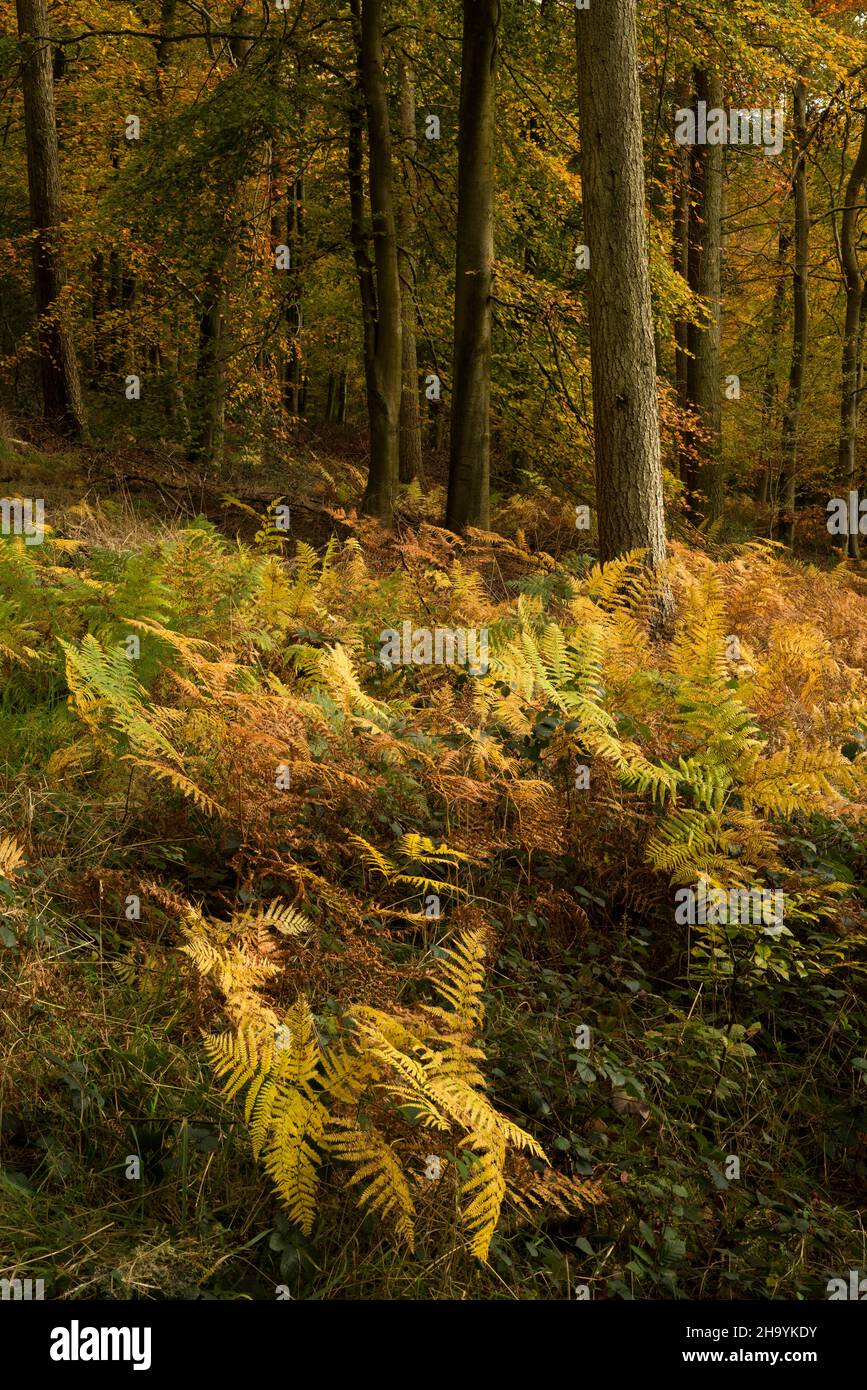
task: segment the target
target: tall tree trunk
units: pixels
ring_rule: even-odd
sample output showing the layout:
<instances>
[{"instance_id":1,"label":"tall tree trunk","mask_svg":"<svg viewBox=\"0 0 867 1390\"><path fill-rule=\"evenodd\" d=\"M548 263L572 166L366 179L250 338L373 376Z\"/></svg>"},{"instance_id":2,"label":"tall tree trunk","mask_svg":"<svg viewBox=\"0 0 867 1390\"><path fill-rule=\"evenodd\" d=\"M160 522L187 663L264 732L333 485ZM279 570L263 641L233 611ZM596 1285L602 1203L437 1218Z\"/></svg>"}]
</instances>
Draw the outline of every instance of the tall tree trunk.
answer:
<instances>
[{"instance_id":1,"label":"tall tree trunk","mask_svg":"<svg viewBox=\"0 0 867 1390\"><path fill-rule=\"evenodd\" d=\"M400 132L404 174L402 195L399 200L397 227L401 289L402 337L402 389L399 423L399 478L401 483L409 483L420 473L422 464L416 332L415 269L413 259L415 249L417 182L414 160L417 152L415 84L412 58L404 53L400 62L399 85ZM410 17L415 20L417 11L414 5Z\"/></svg>"},{"instance_id":2,"label":"tall tree trunk","mask_svg":"<svg viewBox=\"0 0 867 1390\"><path fill-rule=\"evenodd\" d=\"M789 545L794 543L798 444L808 339L808 278L809 216L806 161L807 130L806 125L806 88L803 80L797 80L794 90L794 112L796 147L793 181L794 204L793 341L788 391L782 426L779 501L781 509L779 537Z\"/></svg>"},{"instance_id":3,"label":"tall tree trunk","mask_svg":"<svg viewBox=\"0 0 867 1390\"><path fill-rule=\"evenodd\" d=\"M289 289L285 302L285 314L289 339L289 353L285 366L284 401L287 412L290 416L297 418L303 414L302 357L300 338L302 323L301 295L302 289L301 262L304 237L304 184L299 171L290 181L287 193L287 243L291 252Z\"/></svg>"},{"instance_id":4,"label":"tall tree trunk","mask_svg":"<svg viewBox=\"0 0 867 1390\"><path fill-rule=\"evenodd\" d=\"M673 267L684 281L688 281L689 212L690 201L689 152L685 147L677 146L673 208L672 251ZM675 380L677 404L682 411L687 408L688 325L686 318L678 316L674 324L675 350ZM678 109L684 108L690 100L689 83L683 80L676 87L675 102Z\"/></svg>"},{"instance_id":5,"label":"tall tree trunk","mask_svg":"<svg viewBox=\"0 0 867 1390\"><path fill-rule=\"evenodd\" d=\"M634 549L644 549L649 566L661 566L666 554L657 398L645 211L642 138L636 44L636 0L607 0L576 12L578 95L581 136L584 227L589 246L589 312L597 501L600 557L605 562Z\"/></svg>"},{"instance_id":6,"label":"tall tree trunk","mask_svg":"<svg viewBox=\"0 0 867 1390\"><path fill-rule=\"evenodd\" d=\"M92 332L90 358L90 385L95 388L101 384L101 379L106 367L104 344L101 337L101 318L106 306L105 285L105 258L103 252L99 251L91 254L91 306Z\"/></svg>"},{"instance_id":7,"label":"tall tree trunk","mask_svg":"<svg viewBox=\"0 0 867 1390\"><path fill-rule=\"evenodd\" d=\"M392 156L388 106L383 67L383 0L350 0L360 79L350 110L349 149L349 178L352 240L361 295L364 338L364 359L370 442L370 459L367 483L361 506L362 512L391 524L398 473L398 431L402 382L402 344L400 288L392 171ZM363 154L360 97L366 112L368 138L369 180L373 257L371 263L364 228Z\"/></svg>"},{"instance_id":8,"label":"tall tree trunk","mask_svg":"<svg viewBox=\"0 0 867 1390\"><path fill-rule=\"evenodd\" d=\"M690 437L685 471L694 515L703 515L710 523L722 516L724 499L721 452L721 390L720 367L721 341L721 232L723 169L723 145L692 146L690 158L690 202L688 280L693 291L703 300L709 319L708 323L688 325L687 398L701 429ZM716 74L697 68L695 72L695 102L705 102L708 110L722 107L723 97L722 81ZM701 492L705 501L699 506L694 494Z\"/></svg>"},{"instance_id":9,"label":"tall tree trunk","mask_svg":"<svg viewBox=\"0 0 867 1390\"><path fill-rule=\"evenodd\" d=\"M459 132L455 302L450 455L446 526L459 533L468 525L488 530L490 522L490 394L492 294L494 247L493 206L494 187L493 156L499 0L464 0Z\"/></svg>"},{"instance_id":10,"label":"tall tree trunk","mask_svg":"<svg viewBox=\"0 0 867 1390\"><path fill-rule=\"evenodd\" d=\"M252 20L249 8L250 0L237 0L230 17L229 28L230 32L229 45L230 54L234 65L239 68L244 66L252 48L252 41L250 34Z\"/></svg>"},{"instance_id":11,"label":"tall tree trunk","mask_svg":"<svg viewBox=\"0 0 867 1390\"><path fill-rule=\"evenodd\" d=\"M209 268L203 288L199 327L199 341L195 390L195 404L192 412L191 437L188 453L190 462L200 465L210 464L219 452L222 445L225 405L225 376L222 346L225 292L224 287L224 264L221 260Z\"/></svg>"},{"instance_id":12,"label":"tall tree trunk","mask_svg":"<svg viewBox=\"0 0 867 1390\"><path fill-rule=\"evenodd\" d=\"M867 118L864 119L858 151L847 183L840 237L843 279L846 295L846 304L842 354L840 424L838 452L838 470L841 481L848 491L856 489L856 472L855 451L859 403L857 390L858 374L859 327L864 286L858 262L856 240L859 201L867 170ZM857 534L848 536L848 555L859 559L859 543Z\"/></svg>"},{"instance_id":13,"label":"tall tree trunk","mask_svg":"<svg viewBox=\"0 0 867 1390\"><path fill-rule=\"evenodd\" d=\"M155 45L157 90L158 99L161 106L165 108L167 98L166 81L171 58L171 51L174 46L170 40L174 30L176 16L177 0L161 0L160 19L159 26L160 36Z\"/></svg>"},{"instance_id":14,"label":"tall tree trunk","mask_svg":"<svg viewBox=\"0 0 867 1390\"><path fill-rule=\"evenodd\" d=\"M783 325L783 318L787 278L786 263L791 236L785 228L781 227L778 236L775 283L771 311L769 344L761 400L761 415L759 449L759 475L754 499L762 506L767 506L770 496L770 482L773 465L774 449L768 450L778 392L777 377L778 344Z\"/></svg>"},{"instance_id":15,"label":"tall tree trunk","mask_svg":"<svg viewBox=\"0 0 867 1390\"><path fill-rule=\"evenodd\" d=\"M44 417L52 426L74 438L82 438L87 431L75 347L66 316L69 308L62 303L62 293L66 282L61 225L60 177L54 103L53 72L46 0L17 0L18 27L23 49L22 80L31 226L34 233L33 248L35 300L39 326L39 355Z\"/></svg>"}]
</instances>

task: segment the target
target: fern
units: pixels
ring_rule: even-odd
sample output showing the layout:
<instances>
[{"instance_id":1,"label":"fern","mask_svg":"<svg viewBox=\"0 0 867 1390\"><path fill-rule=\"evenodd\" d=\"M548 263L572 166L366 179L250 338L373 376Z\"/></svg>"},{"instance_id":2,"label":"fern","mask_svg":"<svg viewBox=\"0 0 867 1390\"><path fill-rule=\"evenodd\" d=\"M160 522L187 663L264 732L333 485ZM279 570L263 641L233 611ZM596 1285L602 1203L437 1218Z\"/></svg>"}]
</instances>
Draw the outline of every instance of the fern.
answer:
<instances>
[{"instance_id":1,"label":"fern","mask_svg":"<svg viewBox=\"0 0 867 1390\"><path fill-rule=\"evenodd\" d=\"M0 837L0 876L8 879L24 862L24 851L15 838L11 836Z\"/></svg>"},{"instance_id":2,"label":"fern","mask_svg":"<svg viewBox=\"0 0 867 1390\"><path fill-rule=\"evenodd\" d=\"M299 998L272 1039L261 1007L249 999L237 1032L206 1038L206 1054L229 1099L245 1094L244 1112L254 1157L261 1160L292 1220L308 1234L315 1218L321 1161L326 1152L352 1169L349 1185L358 1188L358 1203L388 1221L400 1242L414 1247L414 1210L410 1183L394 1143L362 1112L363 1099L390 1106L395 1118L409 1110L420 1129L454 1134L467 1166L461 1185L462 1217L469 1249L477 1258L486 1259L508 1186L507 1163L510 1153L528 1152L544 1162L544 1150L531 1136L496 1110L485 1093L483 1049L472 1042L483 1021L485 936L464 932L436 964L432 977L438 994L449 1007L427 1006L405 1021L369 1005L358 1006L346 1017L346 1032L323 1053L306 999ZM215 944L209 953L195 933L185 949L204 972L232 984L225 966L225 949Z\"/></svg>"}]
</instances>

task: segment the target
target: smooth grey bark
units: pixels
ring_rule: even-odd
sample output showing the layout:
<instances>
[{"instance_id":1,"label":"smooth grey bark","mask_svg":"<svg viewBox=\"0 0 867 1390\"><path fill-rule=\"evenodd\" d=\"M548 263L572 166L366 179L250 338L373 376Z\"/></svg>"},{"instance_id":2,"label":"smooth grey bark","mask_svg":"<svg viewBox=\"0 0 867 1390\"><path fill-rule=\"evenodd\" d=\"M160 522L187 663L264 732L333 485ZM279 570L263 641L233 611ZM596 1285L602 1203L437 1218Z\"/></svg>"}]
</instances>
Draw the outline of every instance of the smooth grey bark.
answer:
<instances>
[{"instance_id":1,"label":"smooth grey bark","mask_svg":"<svg viewBox=\"0 0 867 1390\"><path fill-rule=\"evenodd\" d=\"M688 324L687 399L698 420L700 429L691 435L685 469L687 485L693 495L692 510L712 523L723 515L724 485L721 448L722 400L720 370L721 354L721 243L723 171L723 147L719 145L692 146L690 162L690 200L688 278L691 289L703 300L709 317L705 324ZM708 110L723 107L723 87L719 75L702 69L695 69L695 100L705 102ZM704 503L699 508L695 493L703 493Z\"/></svg>"},{"instance_id":2,"label":"smooth grey bark","mask_svg":"<svg viewBox=\"0 0 867 1390\"><path fill-rule=\"evenodd\" d=\"M636 45L636 0L608 0L576 13L578 96L581 137L584 228L589 247L589 315L599 547L602 562L641 548L650 567L662 566L666 555L658 412L645 211L642 135Z\"/></svg>"},{"instance_id":3,"label":"smooth grey bark","mask_svg":"<svg viewBox=\"0 0 867 1390\"><path fill-rule=\"evenodd\" d=\"M806 88L803 80L797 80L794 90L794 122L796 146L793 180L794 206L793 331L792 353L787 396L782 425L779 499L781 510L779 537L789 545L794 543L798 444L808 343L809 312L808 295L809 215L806 158L807 138L806 115Z\"/></svg>"},{"instance_id":4,"label":"smooth grey bark","mask_svg":"<svg viewBox=\"0 0 867 1390\"><path fill-rule=\"evenodd\" d=\"M500 19L500 0L464 0L459 128L458 185L452 403L448 492L445 525L457 533L470 526L488 530L490 522L490 390L493 264L494 260L494 187L493 156L498 30Z\"/></svg>"},{"instance_id":5,"label":"smooth grey bark","mask_svg":"<svg viewBox=\"0 0 867 1390\"><path fill-rule=\"evenodd\" d=\"M17 0L18 31L22 42L22 80L29 197L30 222L34 235L32 246L35 299L38 322L39 358L44 417L53 427L73 438L81 438L87 433L76 352L62 297L66 281L61 225L62 219L58 146L54 99L53 68L46 0Z\"/></svg>"}]
</instances>

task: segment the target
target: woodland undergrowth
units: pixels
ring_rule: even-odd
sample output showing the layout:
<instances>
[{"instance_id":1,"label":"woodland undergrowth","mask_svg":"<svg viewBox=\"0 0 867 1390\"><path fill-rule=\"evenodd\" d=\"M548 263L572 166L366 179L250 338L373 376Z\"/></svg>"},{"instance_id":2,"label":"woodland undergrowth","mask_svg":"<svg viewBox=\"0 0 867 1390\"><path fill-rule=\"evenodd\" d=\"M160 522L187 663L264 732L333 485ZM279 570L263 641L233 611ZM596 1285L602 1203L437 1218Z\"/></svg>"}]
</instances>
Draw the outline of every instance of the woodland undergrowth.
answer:
<instances>
[{"instance_id":1,"label":"woodland undergrowth","mask_svg":"<svg viewBox=\"0 0 867 1390\"><path fill-rule=\"evenodd\" d=\"M668 575L677 608L670 632L650 637L655 591L636 554L604 568L562 545L563 511L543 494L501 506L493 532L457 539L417 515L395 538L351 519L325 547L286 536L264 512L249 540L234 540L202 518L120 545L103 515L84 506L38 548L14 537L0 544L0 969L4 1066L0 1102L0 1264L4 1273L46 1278L49 1296L168 1297L412 1297L818 1297L829 1277L866 1263L858 1206L864 1178L865 798L867 794L867 581L857 572L800 565L768 542L703 550L673 543ZM412 626L488 629L489 671L381 663L381 632ZM674 893L703 879L710 888L782 890L787 910L780 926L676 924Z\"/></svg>"}]
</instances>

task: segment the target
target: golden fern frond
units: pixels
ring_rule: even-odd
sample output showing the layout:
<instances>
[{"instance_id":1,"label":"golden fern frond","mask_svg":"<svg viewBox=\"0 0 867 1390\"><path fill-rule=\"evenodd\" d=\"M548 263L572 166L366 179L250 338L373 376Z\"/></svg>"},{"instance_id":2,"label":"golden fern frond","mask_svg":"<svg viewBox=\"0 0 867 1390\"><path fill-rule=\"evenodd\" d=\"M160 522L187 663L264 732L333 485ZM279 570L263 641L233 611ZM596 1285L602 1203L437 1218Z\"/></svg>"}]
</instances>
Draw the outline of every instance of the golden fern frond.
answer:
<instances>
[{"instance_id":1,"label":"golden fern frond","mask_svg":"<svg viewBox=\"0 0 867 1390\"><path fill-rule=\"evenodd\" d=\"M438 1106L477 1138L506 1143L519 1150L526 1150L545 1161L546 1157L543 1147L531 1135L502 1115L479 1089L464 1082L459 1076L428 1071L428 1088Z\"/></svg>"},{"instance_id":2,"label":"golden fern frond","mask_svg":"<svg viewBox=\"0 0 867 1390\"><path fill-rule=\"evenodd\" d=\"M317 1099L299 1090L280 1092L272 1108L271 1135L263 1149L263 1162L290 1217L306 1236L310 1234L315 1217L318 1188L318 1170L328 1113Z\"/></svg>"},{"instance_id":3,"label":"golden fern frond","mask_svg":"<svg viewBox=\"0 0 867 1390\"><path fill-rule=\"evenodd\" d=\"M208 650L218 653L219 649L214 643L182 633L171 630L152 618L123 618L119 621L131 627L156 636L171 646L187 659L193 661L196 653Z\"/></svg>"},{"instance_id":4,"label":"golden fern frond","mask_svg":"<svg viewBox=\"0 0 867 1390\"><path fill-rule=\"evenodd\" d=\"M703 682L722 686L729 676L725 647L726 628L724 595L719 577L714 570L708 569L697 584L690 589L685 606L669 649L668 667L690 683Z\"/></svg>"},{"instance_id":5,"label":"golden fern frond","mask_svg":"<svg viewBox=\"0 0 867 1390\"><path fill-rule=\"evenodd\" d=\"M292 1045L279 1051L280 1079L295 1087L308 1089L316 1076L321 1064L321 1056L315 1022L306 998L301 994L286 1014L284 1026L288 1029Z\"/></svg>"},{"instance_id":6,"label":"golden fern frond","mask_svg":"<svg viewBox=\"0 0 867 1390\"><path fill-rule=\"evenodd\" d=\"M274 1110L278 1095L277 1083L267 1070L261 1069L252 1080L245 1101L244 1116L249 1128L253 1158L258 1161L273 1125Z\"/></svg>"},{"instance_id":7,"label":"golden fern frond","mask_svg":"<svg viewBox=\"0 0 867 1390\"><path fill-rule=\"evenodd\" d=\"M168 782L182 795L190 799L204 812L223 817L228 813L224 808L176 768L135 754L126 754L123 758L148 771L158 778Z\"/></svg>"},{"instance_id":8,"label":"golden fern frond","mask_svg":"<svg viewBox=\"0 0 867 1390\"><path fill-rule=\"evenodd\" d=\"M390 1222L412 1252L414 1248L414 1210L409 1183L393 1150L385 1138L372 1127L361 1128L355 1121L339 1117L332 1117L325 1139L329 1151L340 1161L354 1164L355 1170L349 1179L349 1184L367 1183L358 1196L358 1203Z\"/></svg>"},{"instance_id":9,"label":"golden fern frond","mask_svg":"<svg viewBox=\"0 0 867 1390\"><path fill-rule=\"evenodd\" d=\"M746 806L755 806L773 814L789 817L799 811L836 809L845 792L853 792L856 785L851 763L835 748L807 746L796 740L764 757L754 752L747 755L739 769L740 788Z\"/></svg>"},{"instance_id":10,"label":"golden fern frond","mask_svg":"<svg viewBox=\"0 0 867 1390\"><path fill-rule=\"evenodd\" d=\"M505 1153L505 1141L499 1136L486 1136L482 1139L472 1134L461 1144L472 1147L473 1153L469 1175L461 1185L461 1195L465 1203L461 1211L461 1218L469 1239L470 1252L481 1261L487 1261L491 1241L497 1226L506 1189L504 1169Z\"/></svg>"},{"instance_id":11,"label":"golden fern frond","mask_svg":"<svg viewBox=\"0 0 867 1390\"><path fill-rule=\"evenodd\" d=\"M275 898L267 907L260 906L255 910L247 910L233 914L232 926L247 926L255 928L272 927L284 935L296 935L311 929L311 923L298 909Z\"/></svg>"},{"instance_id":12,"label":"golden fern frond","mask_svg":"<svg viewBox=\"0 0 867 1390\"><path fill-rule=\"evenodd\" d=\"M483 930L461 933L451 949L444 950L431 977L439 995L450 1005L459 1028L468 1033L479 1029L484 1019L484 1007L482 997L485 981L485 963L487 948L487 937Z\"/></svg>"},{"instance_id":13,"label":"golden fern frond","mask_svg":"<svg viewBox=\"0 0 867 1390\"><path fill-rule=\"evenodd\" d=\"M0 874L7 879L24 861L24 851L15 838L11 836L0 837Z\"/></svg>"},{"instance_id":14,"label":"golden fern frond","mask_svg":"<svg viewBox=\"0 0 867 1390\"><path fill-rule=\"evenodd\" d=\"M228 1032L206 1037L204 1045L209 1062L216 1075L223 1080L223 1088L227 1099L232 1099L247 1084L255 1078L262 1064L262 1058L259 1042L251 1029L240 1028L236 1033Z\"/></svg>"},{"instance_id":15,"label":"golden fern frond","mask_svg":"<svg viewBox=\"0 0 867 1390\"><path fill-rule=\"evenodd\" d=\"M549 1168L540 1174L534 1172L526 1163L522 1163L518 1174L510 1171L507 1177L507 1196L526 1217L545 1209L554 1210L564 1215L571 1215L582 1212L589 1206L602 1205L608 1200L602 1182L570 1177Z\"/></svg>"},{"instance_id":16,"label":"golden fern frond","mask_svg":"<svg viewBox=\"0 0 867 1390\"><path fill-rule=\"evenodd\" d=\"M370 697L363 689L353 668L350 655L342 643L326 649L322 655L319 672L319 678L334 698L340 701L346 710L360 710L363 714L374 715L383 713L387 707Z\"/></svg>"},{"instance_id":17,"label":"golden fern frond","mask_svg":"<svg viewBox=\"0 0 867 1390\"><path fill-rule=\"evenodd\" d=\"M377 1076L378 1069L373 1060L364 1049L350 1048L342 1039L325 1049L322 1054L322 1072L323 1088L336 1100L345 1104L355 1103L360 1095Z\"/></svg>"},{"instance_id":18,"label":"golden fern frond","mask_svg":"<svg viewBox=\"0 0 867 1390\"><path fill-rule=\"evenodd\" d=\"M47 772L52 779L62 780L71 774L79 772L84 764L91 760L93 753L92 741L86 737L76 739L70 744L55 749L49 758L47 765Z\"/></svg>"},{"instance_id":19,"label":"golden fern frond","mask_svg":"<svg viewBox=\"0 0 867 1390\"><path fill-rule=\"evenodd\" d=\"M469 897L468 891L459 886L442 880L434 879L419 875L395 874L391 880L395 883L404 883L418 889L424 894L432 893L441 894L450 894L460 897Z\"/></svg>"},{"instance_id":20,"label":"golden fern frond","mask_svg":"<svg viewBox=\"0 0 867 1390\"><path fill-rule=\"evenodd\" d=\"M435 1055L404 1030L378 1026L377 1011L364 1007L355 1011L356 1023L362 1035L366 1051L370 1057L399 1078L397 1082L380 1081L379 1086L384 1093L397 1099L400 1104L410 1106L417 1110L422 1124L445 1131L449 1129L449 1123L441 1112L425 1066Z\"/></svg>"},{"instance_id":21,"label":"golden fern frond","mask_svg":"<svg viewBox=\"0 0 867 1390\"><path fill-rule=\"evenodd\" d=\"M623 784L643 794L650 792L653 799L663 803L666 798L676 795L678 778L676 769L665 763L658 764L651 762L633 741L621 740L603 731L591 729L582 732L582 739L592 752L615 765L619 777Z\"/></svg>"},{"instance_id":22,"label":"golden fern frond","mask_svg":"<svg viewBox=\"0 0 867 1390\"><path fill-rule=\"evenodd\" d=\"M227 996L238 990L243 991L254 989L279 972L279 967L266 960L253 957L241 946L224 946L210 941L202 928L186 931L186 941L180 948L193 962L201 974L215 978L222 992Z\"/></svg>"},{"instance_id":23,"label":"golden fern frond","mask_svg":"<svg viewBox=\"0 0 867 1390\"><path fill-rule=\"evenodd\" d=\"M430 838L411 831L399 837L396 846L401 855L422 863L447 863L452 864L461 863L474 864L479 862L478 857L449 848L444 842L437 846Z\"/></svg>"},{"instance_id":24,"label":"golden fern frond","mask_svg":"<svg viewBox=\"0 0 867 1390\"><path fill-rule=\"evenodd\" d=\"M396 866L377 849L361 836L350 833L346 838L359 849L362 862L368 871L377 871L389 879L393 878L396 873Z\"/></svg>"},{"instance_id":25,"label":"golden fern frond","mask_svg":"<svg viewBox=\"0 0 867 1390\"><path fill-rule=\"evenodd\" d=\"M719 845L720 827L718 818L703 811L691 808L684 808L671 813L650 838L646 850L646 858L655 870L673 875L679 880L694 876L710 863Z\"/></svg>"},{"instance_id":26,"label":"golden fern frond","mask_svg":"<svg viewBox=\"0 0 867 1390\"><path fill-rule=\"evenodd\" d=\"M645 592L650 578L644 568L645 550L636 549L608 562L595 564L587 573L583 581L583 589L593 601L602 608L610 607L616 609L639 607L645 599Z\"/></svg>"}]
</instances>

